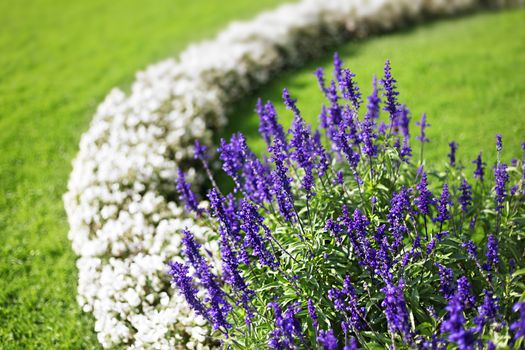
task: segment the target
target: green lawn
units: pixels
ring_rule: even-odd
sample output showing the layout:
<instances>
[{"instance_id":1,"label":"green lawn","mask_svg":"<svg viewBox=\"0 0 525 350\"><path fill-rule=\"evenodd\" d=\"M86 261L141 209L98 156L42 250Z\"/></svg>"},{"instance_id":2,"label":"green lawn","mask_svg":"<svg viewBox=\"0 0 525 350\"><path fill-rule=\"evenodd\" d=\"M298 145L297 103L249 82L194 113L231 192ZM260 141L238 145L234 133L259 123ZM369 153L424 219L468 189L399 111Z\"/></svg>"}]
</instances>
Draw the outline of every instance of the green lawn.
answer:
<instances>
[{"instance_id":1,"label":"green lawn","mask_svg":"<svg viewBox=\"0 0 525 350\"><path fill-rule=\"evenodd\" d=\"M67 224L61 200L81 133L86 130L96 107L112 86L128 86L136 70L180 51L190 42L212 35L232 19L246 18L281 1L158 0L153 3L135 0L103 1L23 0L0 2L0 274L0 348L93 348L97 346L92 317L81 313L75 301L76 289L75 257L66 238ZM391 58L401 92L401 100L407 103L418 117L422 111L428 112L431 122L429 156L434 159L447 154L445 141L454 139L460 143L460 150L467 159L473 158L477 149L491 150L494 132L502 131L507 145L515 150L525 134L525 12L521 10L490 15L484 14L462 19L443 21L366 41L350 43L338 49L358 76L366 94L370 89L369 79L373 73L381 74L384 58ZM316 119L321 101L312 72L318 66L330 66L327 57L284 76L255 94L278 101L281 88L287 86L299 100L305 115L311 122ZM255 100L255 96L242 102L234 113L234 128L239 127L254 139L258 121L252 112ZM251 142L260 150L261 143Z\"/></svg>"},{"instance_id":2,"label":"green lawn","mask_svg":"<svg viewBox=\"0 0 525 350\"><path fill-rule=\"evenodd\" d=\"M248 1L244 0L191 0L157 0L153 2L134 0L107 1L103 0L70 1L66 0L17 0L0 2L0 270L0 349L95 348L97 344L91 316L82 314L76 303L76 275L75 258L67 238L68 228L61 198L71 169L70 162L77 152L80 135L87 129L96 107L113 86L129 86L137 69L181 51L189 43L213 35L233 19L250 18L263 9L272 7L283 0Z\"/></svg>"},{"instance_id":3,"label":"green lawn","mask_svg":"<svg viewBox=\"0 0 525 350\"><path fill-rule=\"evenodd\" d=\"M452 139L460 144L458 156L467 164L481 150L493 161L495 156L495 133L500 132L504 138L507 160L512 156L520 156L520 142L525 140L525 11L521 9L493 14L486 13L460 18L443 20L362 41L354 41L337 48L346 63L356 74L363 93L366 97L370 93L373 74L382 76L384 63L387 58L391 59L394 75L398 81L401 102L407 104L413 113L413 121L419 120L422 112L426 112L431 126L428 131L431 142L425 146L426 163L447 162L448 144ZM317 67L331 68L331 55L326 55L322 58L297 71L287 73L267 86L258 90L251 99L246 99L239 106L232 117L235 121L225 133L227 135L239 129L247 134L251 145L258 151L263 150L264 142L256 136L259 118L253 112L257 96L276 102L282 121L288 126L291 121L291 113L283 108L280 96L283 87L288 87L293 97L298 98L299 107L308 121L317 124L321 104L325 103L313 73ZM414 154L419 155L419 142L413 140ZM418 131L412 123L413 139Z\"/></svg>"}]
</instances>

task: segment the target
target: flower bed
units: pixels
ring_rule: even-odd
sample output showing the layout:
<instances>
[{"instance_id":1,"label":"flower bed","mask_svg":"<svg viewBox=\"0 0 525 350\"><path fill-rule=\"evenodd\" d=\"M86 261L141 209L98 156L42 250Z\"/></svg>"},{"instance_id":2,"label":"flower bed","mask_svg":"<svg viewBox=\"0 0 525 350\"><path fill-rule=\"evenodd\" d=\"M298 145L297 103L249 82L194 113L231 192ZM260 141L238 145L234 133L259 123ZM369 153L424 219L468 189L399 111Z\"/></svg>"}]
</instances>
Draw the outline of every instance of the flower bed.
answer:
<instances>
[{"instance_id":1,"label":"flower bed","mask_svg":"<svg viewBox=\"0 0 525 350\"><path fill-rule=\"evenodd\" d=\"M250 150L242 133L233 135L229 142L222 140L218 151L224 172L233 179L235 195L224 195L211 176L212 188L208 191L209 209L200 208L181 175L178 180L181 197L199 222L205 222L219 242L221 262L208 259L190 230L182 230L185 262L175 261L169 264L174 284L198 315L204 317L213 328L215 336L229 349L322 349L326 350L389 349L473 349L521 348L525 341L525 166L525 142L521 143L521 159L514 158L509 166L503 162L503 143L501 135L496 135L495 151L498 160L493 167L487 167L481 153L466 165L456 158L458 143L450 142L449 164L436 168L424 162L427 121L425 113L416 124L418 130L415 143L411 141L413 118L407 106L399 104L399 94L388 60L385 66L383 80L375 80L364 111L362 94L350 70L342 67L341 59L334 55L334 79L327 84L322 70L317 71L319 85L327 100L320 115L320 128L313 129L303 121L299 105L284 88L283 102L293 115L292 127L285 133L271 102L257 104L260 121L259 130L269 152L259 158ZM204 150L195 153L206 165L208 161ZM197 285L206 289L200 296L196 291ZM412 159L412 153L420 154L419 159Z\"/></svg>"},{"instance_id":2,"label":"flower bed","mask_svg":"<svg viewBox=\"0 0 525 350\"><path fill-rule=\"evenodd\" d=\"M188 179L198 181L203 177L192 169L193 142L197 138L209 145L212 134L226 124L226 112L235 101L254 88L268 81L273 74L285 67L298 64L327 47L350 36L361 36L390 29L429 15L447 14L474 8L479 2L472 0L444 1L317 1L307 0L262 14L252 21L233 24L213 40L189 47L177 60L168 60L154 65L139 73L128 96L119 90L113 90L99 107L89 130L83 135L64 199L70 226L69 237L78 256L79 276L78 299L84 310L94 313L99 342L105 347L122 344L134 347L154 346L168 348L182 344L190 348L202 347L209 332L202 319L196 317L170 288L165 263L180 256L180 230L189 225L201 241L206 241L206 229L196 227L174 200L177 163L188 169ZM210 251L217 250L214 242L208 242Z\"/></svg>"}]
</instances>

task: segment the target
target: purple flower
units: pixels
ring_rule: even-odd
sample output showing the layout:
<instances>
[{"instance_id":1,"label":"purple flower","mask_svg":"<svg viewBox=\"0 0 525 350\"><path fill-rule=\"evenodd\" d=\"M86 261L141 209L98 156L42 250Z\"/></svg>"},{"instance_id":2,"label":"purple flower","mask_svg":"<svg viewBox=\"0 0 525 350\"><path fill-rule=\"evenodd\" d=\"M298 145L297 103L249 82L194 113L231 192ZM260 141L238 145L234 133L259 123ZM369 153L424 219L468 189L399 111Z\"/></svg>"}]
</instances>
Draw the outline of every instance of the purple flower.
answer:
<instances>
[{"instance_id":1,"label":"purple flower","mask_svg":"<svg viewBox=\"0 0 525 350\"><path fill-rule=\"evenodd\" d=\"M358 344L355 338L354 337L350 337L349 342L349 344L344 347L343 350L358 350Z\"/></svg>"},{"instance_id":2,"label":"purple flower","mask_svg":"<svg viewBox=\"0 0 525 350\"><path fill-rule=\"evenodd\" d=\"M466 180L466 179L463 178L460 185L459 190L459 192L458 201L461 207L463 212L466 213L468 212L468 209L472 202L472 192L471 187Z\"/></svg>"},{"instance_id":3,"label":"purple flower","mask_svg":"<svg viewBox=\"0 0 525 350\"><path fill-rule=\"evenodd\" d=\"M449 142L450 152L448 155L450 161L450 165L453 167L455 167L456 163L456 153L458 145L455 141Z\"/></svg>"},{"instance_id":4,"label":"purple flower","mask_svg":"<svg viewBox=\"0 0 525 350\"><path fill-rule=\"evenodd\" d=\"M228 197L228 205L225 204L227 200L219 193L217 189L213 188L208 193L208 197L210 204L211 213L217 220L223 231L229 235L230 239L236 241L240 241L241 239L239 232L240 226L234 199L232 195Z\"/></svg>"},{"instance_id":5,"label":"purple flower","mask_svg":"<svg viewBox=\"0 0 525 350\"><path fill-rule=\"evenodd\" d=\"M270 187L271 182L270 175L270 170L268 166L261 163L256 157L253 157L245 163L242 175L244 179L244 188L245 194L249 196L254 202L261 204L265 202L270 202L272 197Z\"/></svg>"},{"instance_id":6,"label":"purple flower","mask_svg":"<svg viewBox=\"0 0 525 350\"><path fill-rule=\"evenodd\" d=\"M418 194L415 198L414 201L417 208L422 215L430 215L430 206L435 202L434 198L432 194L428 189L427 177L426 172L423 171L420 181L416 187Z\"/></svg>"},{"instance_id":7,"label":"purple flower","mask_svg":"<svg viewBox=\"0 0 525 350\"><path fill-rule=\"evenodd\" d=\"M246 234L244 238L244 249L251 247L254 256L258 258L261 264L275 269L278 265L274 256L267 250L265 240L258 234L262 226L264 231L270 231L263 223L264 218L259 214L256 207L248 201L242 198L240 205L240 210L239 215L242 221L241 228Z\"/></svg>"},{"instance_id":8,"label":"purple flower","mask_svg":"<svg viewBox=\"0 0 525 350\"><path fill-rule=\"evenodd\" d=\"M259 132L265 141L268 147L271 145L271 140L274 138L279 138L286 146L286 137L282 125L280 125L277 119L277 113L272 103L269 101L263 106L262 100L258 99L256 110L259 116L260 121L259 128Z\"/></svg>"},{"instance_id":9,"label":"purple flower","mask_svg":"<svg viewBox=\"0 0 525 350\"><path fill-rule=\"evenodd\" d=\"M386 105L383 109L388 112L390 116L391 126L392 128L396 122L396 118L398 107L398 103L397 101L399 93L396 89L396 81L392 75L391 68L389 60L386 60L384 68L384 78L380 82L382 85L384 90L383 95L386 99Z\"/></svg>"},{"instance_id":10,"label":"purple flower","mask_svg":"<svg viewBox=\"0 0 525 350\"><path fill-rule=\"evenodd\" d=\"M362 102L361 98L361 94L359 88L354 80L355 75L348 69L343 69L341 73L342 73L342 79L340 82L340 89L343 97L349 99L354 109L354 111L358 111L361 103Z\"/></svg>"},{"instance_id":11,"label":"purple flower","mask_svg":"<svg viewBox=\"0 0 525 350\"><path fill-rule=\"evenodd\" d=\"M287 109L291 110L294 114L295 116L299 116L300 112L296 105L297 99L292 99L287 89L285 87L282 92L282 98Z\"/></svg>"},{"instance_id":12,"label":"purple flower","mask_svg":"<svg viewBox=\"0 0 525 350\"><path fill-rule=\"evenodd\" d=\"M426 115L427 114L423 113L419 122L416 122L416 126L420 126L420 135L418 136L416 136L416 140L418 140L422 142L422 143L427 142L429 142L429 140L426 136L426 135L425 131L426 127L430 126L430 124L426 123Z\"/></svg>"},{"instance_id":13,"label":"purple flower","mask_svg":"<svg viewBox=\"0 0 525 350\"><path fill-rule=\"evenodd\" d=\"M179 198L184 204L186 209L190 210L194 212L199 216L203 214L203 209L199 208L199 203L194 192L191 190L191 186L185 180L185 174L179 167L178 172L178 177L176 183L176 189L179 194Z\"/></svg>"},{"instance_id":14,"label":"purple flower","mask_svg":"<svg viewBox=\"0 0 525 350\"><path fill-rule=\"evenodd\" d=\"M302 188L306 191L307 198L311 198L314 194L312 191L314 185L313 170L314 165L313 160L315 156L314 142L313 142L310 131L306 124L299 114L296 114L294 118L291 133L292 131L292 138L290 142L290 146L293 150L290 156L292 160L296 161L300 168L304 170L304 175L302 181Z\"/></svg>"},{"instance_id":15,"label":"purple flower","mask_svg":"<svg viewBox=\"0 0 525 350\"><path fill-rule=\"evenodd\" d=\"M455 294L455 298L462 303L464 308L470 308L474 307L475 303L475 298L472 292L472 288L466 276L461 276L457 281L457 286Z\"/></svg>"},{"instance_id":16,"label":"purple flower","mask_svg":"<svg viewBox=\"0 0 525 350\"><path fill-rule=\"evenodd\" d=\"M451 217L450 213L448 209L448 206L452 204L450 199L450 195L447 184L443 184L442 194L440 200L438 201L437 208L438 214L436 218L432 221L437 222L443 223L446 221L451 219Z\"/></svg>"},{"instance_id":17,"label":"purple flower","mask_svg":"<svg viewBox=\"0 0 525 350\"><path fill-rule=\"evenodd\" d=\"M438 263L434 263L438 267L440 280L440 286L439 290L445 299L450 299L453 295L455 290L454 281L454 277L453 270L449 268L443 266Z\"/></svg>"},{"instance_id":18,"label":"purple flower","mask_svg":"<svg viewBox=\"0 0 525 350\"><path fill-rule=\"evenodd\" d=\"M194 144L194 159L199 159L203 161L208 161L206 160L210 157L209 156L207 153L207 148L205 145L201 144L199 140L196 140Z\"/></svg>"},{"instance_id":19,"label":"purple flower","mask_svg":"<svg viewBox=\"0 0 525 350\"><path fill-rule=\"evenodd\" d=\"M478 258L477 253L477 248L475 244L470 240L466 242L465 241L462 245L464 249L465 248L469 257L474 260L477 261Z\"/></svg>"},{"instance_id":20,"label":"purple flower","mask_svg":"<svg viewBox=\"0 0 525 350\"><path fill-rule=\"evenodd\" d=\"M318 316L314 305L312 300L310 299L309 298L307 303L308 307L308 313L312 321L312 325L316 333L319 327L318 320Z\"/></svg>"},{"instance_id":21,"label":"purple flower","mask_svg":"<svg viewBox=\"0 0 525 350\"><path fill-rule=\"evenodd\" d=\"M472 161L472 163L476 165L476 168L474 172L474 177L479 179L482 183L484 179L484 168L486 164L486 163L482 161L482 153L480 152L475 160Z\"/></svg>"},{"instance_id":22,"label":"purple flower","mask_svg":"<svg viewBox=\"0 0 525 350\"><path fill-rule=\"evenodd\" d=\"M402 261L402 266L405 268L409 261L410 261L415 258L419 257L421 254L421 238L418 234L413 242L411 250L404 255Z\"/></svg>"},{"instance_id":23,"label":"purple flower","mask_svg":"<svg viewBox=\"0 0 525 350\"><path fill-rule=\"evenodd\" d=\"M395 248L399 247L404 237L404 235L408 230L405 223L405 218L407 214L411 212L411 206L409 194L410 194L410 190L403 187L398 193L394 193L394 195L391 201L391 205L390 210L388 214L388 222L390 226L389 230L392 234L393 238L392 247Z\"/></svg>"},{"instance_id":24,"label":"purple flower","mask_svg":"<svg viewBox=\"0 0 525 350\"><path fill-rule=\"evenodd\" d=\"M343 172L341 171L337 171L335 175L335 177L332 182L333 182L334 185L343 185L344 181Z\"/></svg>"},{"instance_id":25,"label":"purple flower","mask_svg":"<svg viewBox=\"0 0 525 350\"><path fill-rule=\"evenodd\" d=\"M223 278L225 282L233 287L241 295L242 303L251 314L251 310L248 306L249 297L253 294L253 291L249 290L247 284L241 274L239 267L240 263L239 258L235 253L230 243L226 234L224 234L224 230L221 229L220 247L222 264Z\"/></svg>"},{"instance_id":26,"label":"purple flower","mask_svg":"<svg viewBox=\"0 0 525 350\"><path fill-rule=\"evenodd\" d=\"M487 242L487 247L486 251L487 263L483 265L484 269L488 271L490 271L498 266L499 262L498 251L498 242L494 235L491 233L488 237Z\"/></svg>"},{"instance_id":27,"label":"purple flower","mask_svg":"<svg viewBox=\"0 0 525 350\"><path fill-rule=\"evenodd\" d=\"M302 339L303 337L300 323L295 315L302 310L298 307L298 303L294 303L288 307L284 315L279 305L275 302L272 302L267 305L274 310L275 328L270 334L270 338L268 342L268 347L271 349L295 349L295 339Z\"/></svg>"},{"instance_id":28,"label":"purple flower","mask_svg":"<svg viewBox=\"0 0 525 350\"><path fill-rule=\"evenodd\" d=\"M169 262L168 265L170 269L169 274L172 279L172 283L178 288L180 292L185 298L189 306L198 314L206 318L207 316L207 312L205 307L201 301L196 298L198 291L193 285L193 279L189 275L189 267L177 262Z\"/></svg>"},{"instance_id":29,"label":"purple flower","mask_svg":"<svg viewBox=\"0 0 525 350\"><path fill-rule=\"evenodd\" d=\"M273 161L275 165L275 169L271 172L272 188L272 192L275 196L281 213L286 221L291 221L294 216L294 210L293 195L291 191L291 178L288 177L287 172L288 169L284 162L286 158L282 142L278 139L275 139L273 146L269 148L272 153L271 161Z\"/></svg>"},{"instance_id":30,"label":"purple flower","mask_svg":"<svg viewBox=\"0 0 525 350\"><path fill-rule=\"evenodd\" d=\"M184 247L184 252L189 262L195 270L195 274L199 279L202 285L208 291L208 298L210 306L207 311L208 318L211 319L214 329L219 329L221 326L227 329L232 326L226 320L228 314L231 309L231 305L225 300L226 295L219 286L216 281L216 277L211 271L209 264L199 253L200 244L195 241L194 237L189 230L185 229L183 231L184 236L182 240ZM180 286L184 288L182 278L180 282ZM179 266L177 272L184 272ZM186 293L187 289L182 292Z\"/></svg>"},{"instance_id":31,"label":"purple flower","mask_svg":"<svg viewBox=\"0 0 525 350\"><path fill-rule=\"evenodd\" d=\"M433 238L432 238L430 242L427 244L426 251L428 255L432 253L432 252L435 248L437 243L437 239L435 237Z\"/></svg>"},{"instance_id":32,"label":"purple flower","mask_svg":"<svg viewBox=\"0 0 525 350\"><path fill-rule=\"evenodd\" d=\"M342 81L342 67L343 63L338 53L336 52L335 52L333 57L334 73L333 72L335 80L339 83Z\"/></svg>"},{"instance_id":33,"label":"purple flower","mask_svg":"<svg viewBox=\"0 0 525 350\"><path fill-rule=\"evenodd\" d=\"M409 341L412 337L411 331L410 330L409 317L404 296L404 281L400 280L397 286L390 281L386 280L386 286L380 290L385 296L385 297L381 304L385 312L389 331L391 333L395 333L399 332L403 337L405 343Z\"/></svg>"},{"instance_id":34,"label":"purple flower","mask_svg":"<svg viewBox=\"0 0 525 350\"><path fill-rule=\"evenodd\" d=\"M323 177L330 165L331 160L329 155L326 151L322 145L321 140L321 134L317 129L313 138L313 151L315 155L318 159L316 167L317 168L319 177Z\"/></svg>"},{"instance_id":35,"label":"purple flower","mask_svg":"<svg viewBox=\"0 0 525 350\"><path fill-rule=\"evenodd\" d=\"M237 187L241 186L240 185L240 177L239 173L243 168L244 164L246 161L246 156L243 150L247 148L246 141L244 137L240 132L231 136L230 143L228 143L222 138L220 142L220 147L218 150L220 159L223 163L222 167L226 174L230 176L234 181Z\"/></svg>"},{"instance_id":36,"label":"purple flower","mask_svg":"<svg viewBox=\"0 0 525 350\"><path fill-rule=\"evenodd\" d=\"M478 316L475 317L474 321L477 326L478 332L481 332L484 325L485 325L489 322L493 322L497 319L499 312L499 306L498 304L499 298L493 296L492 292L488 291L489 290L484 290L484 300L482 305L478 307Z\"/></svg>"},{"instance_id":37,"label":"purple flower","mask_svg":"<svg viewBox=\"0 0 525 350\"><path fill-rule=\"evenodd\" d=\"M377 79L375 75L373 78L372 91L372 93L367 97L368 102L367 106L367 110L366 114L371 121L376 120L379 118L380 110L380 106L381 100L378 94Z\"/></svg>"},{"instance_id":38,"label":"purple flower","mask_svg":"<svg viewBox=\"0 0 525 350\"><path fill-rule=\"evenodd\" d=\"M474 350L475 340L474 329L465 329L464 307L462 302L456 296L450 299L446 310L448 313L446 318L441 325L441 333L448 333L448 340L453 343L457 344L459 350Z\"/></svg>"},{"instance_id":39,"label":"purple flower","mask_svg":"<svg viewBox=\"0 0 525 350\"><path fill-rule=\"evenodd\" d=\"M516 341L520 338L525 336L525 301L523 301L516 303L513 307L513 311L516 312L514 313L519 312L518 320L510 325L510 329L514 332L514 340Z\"/></svg>"},{"instance_id":40,"label":"purple flower","mask_svg":"<svg viewBox=\"0 0 525 350\"><path fill-rule=\"evenodd\" d=\"M338 344L337 339L334 335L333 329L329 329L328 331L321 330L318 337L317 338L318 345L322 347L322 349L327 350L337 350L338 348Z\"/></svg>"},{"instance_id":41,"label":"purple flower","mask_svg":"<svg viewBox=\"0 0 525 350\"><path fill-rule=\"evenodd\" d=\"M347 275L344 280L342 289L333 288L328 291L328 299L332 301L335 309L343 314L344 319L340 325L345 333L361 330L363 326L362 317L364 318L365 308L359 307L357 295L349 276Z\"/></svg>"},{"instance_id":42,"label":"purple flower","mask_svg":"<svg viewBox=\"0 0 525 350\"><path fill-rule=\"evenodd\" d=\"M325 82L324 69L322 68L318 68L315 73L314 73L316 77L320 88L322 92L326 94L326 86Z\"/></svg>"},{"instance_id":43,"label":"purple flower","mask_svg":"<svg viewBox=\"0 0 525 350\"><path fill-rule=\"evenodd\" d=\"M509 180L509 176L507 172L507 165L504 163L500 163L495 166L494 172L495 178L495 186L494 190L495 192L496 206L496 210L500 213L504 206L503 205L506 195L506 186Z\"/></svg>"},{"instance_id":44,"label":"purple flower","mask_svg":"<svg viewBox=\"0 0 525 350\"><path fill-rule=\"evenodd\" d=\"M330 233L336 238L337 242L341 243L341 235L340 235L343 231L343 229L340 224L336 223L333 219L329 218L326 222L325 227L325 231Z\"/></svg>"},{"instance_id":45,"label":"purple flower","mask_svg":"<svg viewBox=\"0 0 525 350\"><path fill-rule=\"evenodd\" d=\"M410 134L409 133L410 116L410 111L406 105L400 105L398 109L397 115L397 123L394 127L399 129L404 137L405 138L409 138Z\"/></svg>"},{"instance_id":46,"label":"purple flower","mask_svg":"<svg viewBox=\"0 0 525 350\"><path fill-rule=\"evenodd\" d=\"M502 135L500 134L496 134L496 149L499 154L502 150L503 146L502 139Z\"/></svg>"},{"instance_id":47,"label":"purple flower","mask_svg":"<svg viewBox=\"0 0 525 350\"><path fill-rule=\"evenodd\" d=\"M373 89L372 93L368 98L367 111L365 114L363 122L361 124L362 134L361 132L362 144L363 142L362 149L363 153L370 158L374 158L377 154L378 147L374 144L374 140L377 138L377 134L374 132L376 123L375 120L379 118L380 102L380 98L378 97L377 84L377 80L374 76L373 85Z\"/></svg>"}]
</instances>

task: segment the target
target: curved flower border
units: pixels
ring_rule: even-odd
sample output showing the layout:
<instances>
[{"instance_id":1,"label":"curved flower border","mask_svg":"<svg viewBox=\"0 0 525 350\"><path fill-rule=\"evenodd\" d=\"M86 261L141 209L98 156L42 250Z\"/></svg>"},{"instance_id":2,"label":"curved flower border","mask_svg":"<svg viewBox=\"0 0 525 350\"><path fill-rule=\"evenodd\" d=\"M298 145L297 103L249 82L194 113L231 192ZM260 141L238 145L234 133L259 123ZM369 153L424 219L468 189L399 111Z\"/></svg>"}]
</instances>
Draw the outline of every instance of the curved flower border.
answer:
<instances>
[{"instance_id":1,"label":"curved flower border","mask_svg":"<svg viewBox=\"0 0 525 350\"><path fill-rule=\"evenodd\" d=\"M147 348L169 349L181 346L191 349L206 349L210 347L209 332L202 319L191 312L183 299L170 288L166 265L167 261L180 259L180 229L189 226L210 251L217 251L216 243L206 241L206 228L200 227L184 215L181 207L174 201L177 164L185 165L191 177L200 177L192 167L193 143L197 139L210 146L212 134L225 125L227 109L238 99L269 80L275 73L288 66L297 65L326 48L347 38L385 31L428 16L452 14L471 9L487 1L477 0L305 0L261 14L251 21L233 23L214 39L191 46L181 54L178 60L170 59L153 65L138 73L129 96L115 88L99 106L90 128L82 137L64 199L70 227L69 238L78 257L77 266L79 270L78 301L85 312L93 312L98 340L106 348L117 345L125 345L132 349ZM508 1L490 0L493 4L506 5Z\"/></svg>"}]
</instances>

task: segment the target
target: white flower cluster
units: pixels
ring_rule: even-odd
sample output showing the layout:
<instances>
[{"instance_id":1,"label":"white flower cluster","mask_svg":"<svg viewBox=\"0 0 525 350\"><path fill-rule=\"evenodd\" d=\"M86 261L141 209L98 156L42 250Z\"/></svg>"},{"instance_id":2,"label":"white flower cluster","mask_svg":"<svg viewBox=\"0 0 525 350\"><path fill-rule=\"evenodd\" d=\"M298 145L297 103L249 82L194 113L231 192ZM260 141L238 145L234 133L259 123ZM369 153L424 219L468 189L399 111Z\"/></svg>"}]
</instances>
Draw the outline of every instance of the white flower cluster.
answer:
<instances>
[{"instance_id":1,"label":"white flower cluster","mask_svg":"<svg viewBox=\"0 0 525 350\"><path fill-rule=\"evenodd\" d=\"M64 199L70 226L69 237L79 258L77 264L79 271L78 300L84 311L93 313L96 320L95 328L100 342L105 348L119 345L134 349L209 348L209 332L201 317L196 317L170 285L166 265L169 260L180 260L180 230L187 226L212 251L219 250L214 242L207 242L205 229L196 225L173 200L177 163L188 169L190 179L199 177L191 167L194 139L210 145L212 133L226 124L225 112L235 101L266 81L278 70L298 63L346 37L386 30L426 15L453 13L474 7L481 0L303 0L260 15L251 21L232 24L214 39L190 47L176 60L171 59L151 66L138 74L129 96L117 89L113 90L99 107L89 130L83 135Z\"/></svg>"}]
</instances>

